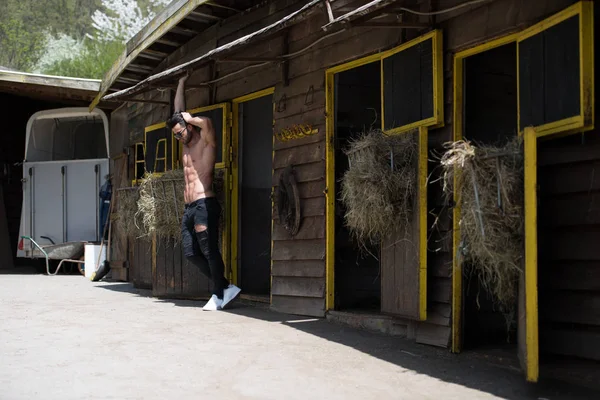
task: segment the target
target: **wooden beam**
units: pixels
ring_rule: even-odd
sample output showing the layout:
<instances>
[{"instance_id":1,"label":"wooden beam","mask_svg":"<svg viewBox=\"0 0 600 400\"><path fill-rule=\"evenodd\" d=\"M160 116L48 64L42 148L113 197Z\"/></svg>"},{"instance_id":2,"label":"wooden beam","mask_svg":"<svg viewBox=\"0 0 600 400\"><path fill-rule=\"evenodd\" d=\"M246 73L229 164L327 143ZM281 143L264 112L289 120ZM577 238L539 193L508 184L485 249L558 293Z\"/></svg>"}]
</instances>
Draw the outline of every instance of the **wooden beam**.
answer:
<instances>
[{"instance_id":1,"label":"wooden beam","mask_svg":"<svg viewBox=\"0 0 600 400\"><path fill-rule=\"evenodd\" d=\"M339 24L343 21L349 21L357 18L366 16L381 9L389 6L397 0L374 0L366 4L336 18L332 21L322 27L323 30L327 31Z\"/></svg>"},{"instance_id":2,"label":"wooden beam","mask_svg":"<svg viewBox=\"0 0 600 400\"><path fill-rule=\"evenodd\" d=\"M325 2L326 7L328 15L329 21L329 23L331 23L335 20L332 9L331 4L329 0L324 0Z\"/></svg>"},{"instance_id":3,"label":"wooden beam","mask_svg":"<svg viewBox=\"0 0 600 400\"><path fill-rule=\"evenodd\" d=\"M265 58L258 57L252 58L254 57L233 57L229 58L219 58L214 61L221 63L252 63L273 62L281 61L281 57L270 57L272 58L264 57Z\"/></svg>"},{"instance_id":4,"label":"wooden beam","mask_svg":"<svg viewBox=\"0 0 600 400\"><path fill-rule=\"evenodd\" d=\"M356 26L364 27L383 28L395 28L416 29L420 29L429 28L431 25L424 23L409 23L411 22L388 23L380 22L382 23L370 22L359 23L357 24L348 22L349 25Z\"/></svg>"},{"instance_id":5,"label":"wooden beam","mask_svg":"<svg viewBox=\"0 0 600 400\"><path fill-rule=\"evenodd\" d=\"M230 11L234 11L235 13L239 13L243 11L232 7L231 7L219 4L215 1L209 1L205 3L208 5L217 8L225 9Z\"/></svg>"},{"instance_id":6,"label":"wooden beam","mask_svg":"<svg viewBox=\"0 0 600 400\"><path fill-rule=\"evenodd\" d=\"M199 57L151 76L129 88L106 96L108 99L132 95L138 93L144 88L162 81L173 79L206 64L222 54L227 53L254 42L260 38L275 33L306 19L315 10L315 6L323 0L312 0L300 8L296 11L277 21L261 29L210 51ZM93 108L94 104L93 105L89 108Z\"/></svg>"},{"instance_id":7,"label":"wooden beam","mask_svg":"<svg viewBox=\"0 0 600 400\"><path fill-rule=\"evenodd\" d=\"M286 59L280 63L281 73L281 77L283 85L286 88L289 84L289 61ZM289 41L288 43L289 35L289 30L287 30L283 36L283 51L282 49L283 54L287 54L289 51Z\"/></svg>"},{"instance_id":8,"label":"wooden beam","mask_svg":"<svg viewBox=\"0 0 600 400\"><path fill-rule=\"evenodd\" d=\"M222 18L213 15L195 11L192 11L187 17L186 15L186 19L190 19L195 21L202 22L210 21L217 22L222 20Z\"/></svg>"}]
</instances>

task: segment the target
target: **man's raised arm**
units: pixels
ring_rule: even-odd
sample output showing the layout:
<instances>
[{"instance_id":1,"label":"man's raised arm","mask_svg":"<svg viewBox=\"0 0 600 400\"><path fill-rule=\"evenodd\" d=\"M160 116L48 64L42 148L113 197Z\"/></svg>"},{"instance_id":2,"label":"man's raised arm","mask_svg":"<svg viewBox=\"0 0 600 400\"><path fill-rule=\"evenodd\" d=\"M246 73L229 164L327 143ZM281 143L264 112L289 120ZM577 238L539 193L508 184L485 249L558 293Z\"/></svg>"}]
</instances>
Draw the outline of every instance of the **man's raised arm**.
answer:
<instances>
[{"instance_id":1,"label":"man's raised arm","mask_svg":"<svg viewBox=\"0 0 600 400\"><path fill-rule=\"evenodd\" d=\"M185 111L185 81L188 79L189 75L187 74L179 79L178 85L174 102L174 112L180 112Z\"/></svg>"}]
</instances>

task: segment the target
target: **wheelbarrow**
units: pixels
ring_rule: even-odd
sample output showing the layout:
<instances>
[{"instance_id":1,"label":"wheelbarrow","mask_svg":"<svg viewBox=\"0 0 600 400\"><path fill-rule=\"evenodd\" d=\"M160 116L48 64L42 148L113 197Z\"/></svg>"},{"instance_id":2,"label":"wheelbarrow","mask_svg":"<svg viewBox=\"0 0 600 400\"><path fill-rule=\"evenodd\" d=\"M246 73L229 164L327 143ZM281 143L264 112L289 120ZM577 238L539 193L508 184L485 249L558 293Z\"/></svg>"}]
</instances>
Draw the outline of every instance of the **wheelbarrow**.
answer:
<instances>
[{"instance_id":1,"label":"wheelbarrow","mask_svg":"<svg viewBox=\"0 0 600 400\"><path fill-rule=\"evenodd\" d=\"M32 238L28 236L22 236L21 238L32 242L35 247L32 254L37 258L45 258L46 262L46 270L48 275L57 275L61 268L64 262L76 263L79 271L83 276L84 272L80 266L86 262L79 259L84 254L85 246L85 242L68 242L60 244L53 244L41 246ZM54 274L50 272L49 260L60 260L57 268Z\"/></svg>"}]
</instances>

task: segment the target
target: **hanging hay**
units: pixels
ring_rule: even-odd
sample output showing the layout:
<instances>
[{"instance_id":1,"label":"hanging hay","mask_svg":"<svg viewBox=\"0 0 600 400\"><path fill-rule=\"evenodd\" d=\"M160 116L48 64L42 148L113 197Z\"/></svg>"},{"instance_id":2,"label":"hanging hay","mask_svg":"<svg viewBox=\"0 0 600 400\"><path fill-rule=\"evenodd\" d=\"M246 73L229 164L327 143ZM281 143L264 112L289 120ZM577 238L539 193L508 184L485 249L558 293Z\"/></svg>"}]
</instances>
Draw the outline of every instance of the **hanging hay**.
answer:
<instances>
[{"instance_id":1,"label":"hanging hay","mask_svg":"<svg viewBox=\"0 0 600 400\"><path fill-rule=\"evenodd\" d=\"M178 241L181 236L181 223L185 204L183 196L185 185L183 170L179 169L166 172L159 176L152 174L146 174L141 181L139 192L137 220L141 222L140 226L141 234L148 237L155 233L159 239L168 239L172 238ZM223 170L215 170L213 186L222 209L224 212L224 193ZM221 217L221 230L224 225L223 211Z\"/></svg>"},{"instance_id":2,"label":"hanging hay","mask_svg":"<svg viewBox=\"0 0 600 400\"><path fill-rule=\"evenodd\" d=\"M502 147L482 146L473 146L469 141L459 141L445 145L447 150L440 160L444 171L444 191L449 198L455 190L459 195L459 201L457 205L461 209L459 254L478 277L481 285L490 293L495 303L505 315L509 329L515 311L518 283L524 249L523 168L523 156L520 138L516 138ZM457 178L455 187L455 172Z\"/></svg>"},{"instance_id":3,"label":"hanging hay","mask_svg":"<svg viewBox=\"0 0 600 400\"><path fill-rule=\"evenodd\" d=\"M408 232L412 210L414 194L417 186L418 144L417 131L398 135L385 135L382 131L374 130L365 133L350 143L349 147L345 152L349 159L349 167L341 181L341 200L346 207L345 222L351 233L361 246L379 243L393 232L395 228L402 227Z\"/></svg>"},{"instance_id":4,"label":"hanging hay","mask_svg":"<svg viewBox=\"0 0 600 400\"><path fill-rule=\"evenodd\" d=\"M139 223L136 219L136 215L138 210L137 203L139 196L139 191L137 187L128 187L124 188L120 188L116 190L116 209L114 213L115 221L115 227L118 231L123 233L128 238L134 239L141 235L140 234Z\"/></svg>"}]
</instances>

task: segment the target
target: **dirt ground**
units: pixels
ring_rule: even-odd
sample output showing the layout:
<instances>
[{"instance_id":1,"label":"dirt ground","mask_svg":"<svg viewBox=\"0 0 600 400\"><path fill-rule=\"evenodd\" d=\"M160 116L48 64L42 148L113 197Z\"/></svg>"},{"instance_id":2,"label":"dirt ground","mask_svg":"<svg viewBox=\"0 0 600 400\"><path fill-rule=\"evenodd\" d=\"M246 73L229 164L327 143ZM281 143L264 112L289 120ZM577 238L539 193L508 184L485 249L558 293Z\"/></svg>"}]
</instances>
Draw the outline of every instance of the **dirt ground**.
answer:
<instances>
[{"instance_id":1,"label":"dirt ground","mask_svg":"<svg viewBox=\"0 0 600 400\"><path fill-rule=\"evenodd\" d=\"M518 371L498 366L479 358L453 355L444 350L419 345L407 340L364 332L322 320L274 313L266 309L237 303L230 310L212 313L201 311L202 302L157 299L125 283L92 283L79 276L48 276L4 271L0 276L0 400L35 399L314 399L340 400L425 399L585 399L600 398L600 394L570 387L526 384Z\"/></svg>"}]
</instances>

